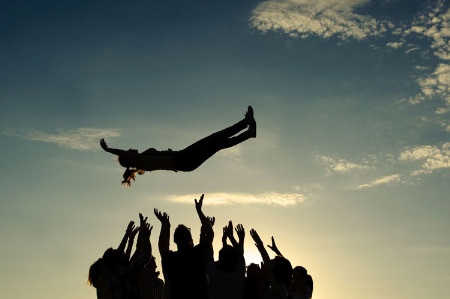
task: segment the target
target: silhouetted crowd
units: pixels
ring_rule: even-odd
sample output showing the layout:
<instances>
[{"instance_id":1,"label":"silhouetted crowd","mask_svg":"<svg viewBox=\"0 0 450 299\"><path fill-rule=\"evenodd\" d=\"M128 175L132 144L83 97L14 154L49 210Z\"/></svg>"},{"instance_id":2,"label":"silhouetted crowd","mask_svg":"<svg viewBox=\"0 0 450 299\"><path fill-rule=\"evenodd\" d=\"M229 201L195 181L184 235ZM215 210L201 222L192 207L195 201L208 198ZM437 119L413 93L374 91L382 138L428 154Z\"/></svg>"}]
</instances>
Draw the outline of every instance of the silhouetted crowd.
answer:
<instances>
[{"instance_id":1,"label":"silhouetted crowd","mask_svg":"<svg viewBox=\"0 0 450 299\"><path fill-rule=\"evenodd\" d=\"M110 248L105 251L102 257L92 264L89 270L88 283L97 289L97 299L238 299L311 299L313 290L313 280L304 267L300 266L292 267L291 263L281 253L277 247L274 238L268 247L277 255L271 259L256 230L251 229L250 234L262 258L261 268L258 264L245 265L244 250L245 229L240 223L234 227L231 221L222 229L222 247L219 252L217 261L214 261L213 243L215 218L205 216L202 210L203 194L199 200L195 199L195 207L201 222L199 243L194 245L190 229L181 223L176 228L172 237L177 246L177 251L170 250L170 223L168 214L155 209L154 214L161 223L161 228L158 243L164 280L160 279L150 241L150 237L153 227L147 222L148 218L139 213L140 223L137 228L132 220L128 225L124 236L117 249ZM137 235L135 251L131 256L133 244ZM237 240L234 236L235 231Z\"/></svg>"}]
</instances>

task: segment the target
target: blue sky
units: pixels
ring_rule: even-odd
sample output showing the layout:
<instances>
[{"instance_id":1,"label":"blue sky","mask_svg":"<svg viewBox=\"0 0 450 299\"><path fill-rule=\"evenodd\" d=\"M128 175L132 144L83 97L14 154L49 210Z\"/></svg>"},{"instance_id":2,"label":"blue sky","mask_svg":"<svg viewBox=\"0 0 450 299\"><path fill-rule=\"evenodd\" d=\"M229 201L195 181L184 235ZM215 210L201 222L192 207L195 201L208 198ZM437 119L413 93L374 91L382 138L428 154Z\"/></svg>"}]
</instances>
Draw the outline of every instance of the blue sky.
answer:
<instances>
[{"instance_id":1,"label":"blue sky","mask_svg":"<svg viewBox=\"0 0 450 299\"><path fill-rule=\"evenodd\" d=\"M169 213L173 226L182 223L199 230L193 200L205 192L205 214L217 217L216 238L219 242L221 228L229 220L257 230L266 244L273 235L282 251L294 265L304 265L315 279L314 298L446 298L450 278L449 195L450 141L450 7L445 1L365 0L192 1L98 0L94 1L2 1L0 7L0 160L4 171L0 175L0 229L2 240L0 278L4 298L95 298L95 290L85 284L88 268L109 246L117 246L129 220L138 220L138 212L148 215L154 227L151 240L158 260L157 241L160 225L152 214L153 207ZM254 106L259 137L217 154L193 173L154 172L138 177L131 189L120 186L122 170L112 155L102 152L98 142L103 137L112 148L179 149L242 118L248 105ZM259 257L247 232L246 253L248 262L259 262Z\"/></svg>"}]
</instances>

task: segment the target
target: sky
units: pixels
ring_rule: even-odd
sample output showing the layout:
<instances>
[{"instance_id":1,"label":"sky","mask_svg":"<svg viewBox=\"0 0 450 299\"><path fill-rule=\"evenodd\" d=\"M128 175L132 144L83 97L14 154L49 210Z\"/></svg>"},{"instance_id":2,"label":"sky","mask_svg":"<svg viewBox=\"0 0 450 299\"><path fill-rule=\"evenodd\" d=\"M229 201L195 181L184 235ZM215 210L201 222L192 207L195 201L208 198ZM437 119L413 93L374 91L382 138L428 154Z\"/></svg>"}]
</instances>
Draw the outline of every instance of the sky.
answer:
<instances>
[{"instance_id":1,"label":"sky","mask_svg":"<svg viewBox=\"0 0 450 299\"><path fill-rule=\"evenodd\" d=\"M173 230L180 222L192 228L195 243L200 227L193 200L205 193L203 212L216 218L214 247L217 258L222 228L230 220L243 224L246 231L245 254L247 263L262 261L248 232L254 227L267 245L273 235L279 248L294 266L303 265L313 277L315 286L313 298L373 299L382 297L400 299L447 298L450 279L450 4L444 1L382 0L240 0L196 1L105 0L53 1L5 0L0 2L0 160L3 170L0 174L0 277L1 297L15 299L96 298L95 289L86 283L89 266L108 248L118 246L128 223L143 213L154 227L150 241L159 266L160 258L157 246L160 224L153 214L154 207L169 214ZM123 170L113 155L103 152L98 143L103 137L110 147L143 151L148 148L180 150L194 142L243 118L249 104L254 107L258 137L216 154L192 173L157 171L139 176L129 189L120 185Z\"/></svg>"}]
</instances>

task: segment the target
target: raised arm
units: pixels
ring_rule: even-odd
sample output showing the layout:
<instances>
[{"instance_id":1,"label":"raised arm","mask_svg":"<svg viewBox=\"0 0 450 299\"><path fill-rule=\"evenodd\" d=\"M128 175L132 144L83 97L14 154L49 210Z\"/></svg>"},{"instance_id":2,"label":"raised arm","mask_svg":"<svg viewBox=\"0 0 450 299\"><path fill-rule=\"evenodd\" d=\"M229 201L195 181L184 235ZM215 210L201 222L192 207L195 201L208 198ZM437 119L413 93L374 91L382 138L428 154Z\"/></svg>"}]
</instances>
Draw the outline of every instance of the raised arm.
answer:
<instances>
[{"instance_id":1,"label":"raised arm","mask_svg":"<svg viewBox=\"0 0 450 299\"><path fill-rule=\"evenodd\" d=\"M262 257L263 261L266 266L270 264L270 258L265 248L263 243L255 229L251 229L250 231L250 235L251 235L254 241L256 246Z\"/></svg>"},{"instance_id":2,"label":"raised arm","mask_svg":"<svg viewBox=\"0 0 450 299\"><path fill-rule=\"evenodd\" d=\"M139 213L140 221L140 228L137 245L136 248L136 252L142 253L150 257L152 256L152 249L150 241L150 237L153 226L152 226L148 223L147 222L148 217L143 218L143 214Z\"/></svg>"},{"instance_id":3,"label":"raised arm","mask_svg":"<svg viewBox=\"0 0 450 299\"><path fill-rule=\"evenodd\" d=\"M238 224L235 229L236 232L238 237L239 244L239 248L241 251L243 256L244 254L244 248L245 232L244 228L242 224Z\"/></svg>"},{"instance_id":4,"label":"raised arm","mask_svg":"<svg viewBox=\"0 0 450 299\"><path fill-rule=\"evenodd\" d=\"M225 228L225 232L228 238L232 244L236 249L239 249L239 245L235 238L234 239L233 230L233 225L231 219L228 224Z\"/></svg>"},{"instance_id":5,"label":"raised arm","mask_svg":"<svg viewBox=\"0 0 450 299\"><path fill-rule=\"evenodd\" d=\"M197 213L200 219L202 225L202 229L201 230L203 231L204 237L201 238L201 241L205 242L207 245L212 246L213 241L214 237L214 233L210 222L206 216L204 214L202 210L202 206L203 202L204 194L202 194L199 200L195 199L195 205Z\"/></svg>"},{"instance_id":6,"label":"raised arm","mask_svg":"<svg viewBox=\"0 0 450 299\"><path fill-rule=\"evenodd\" d=\"M201 227L199 243L202 243L206 241L204 239L206 235L205 232L205 227L202 225ZM215 217L211 217L207 216L206 217L210 223L211 225L211 227L213 227L215 223Z\"/></svg>"},{"instance_id":7,"label":"raised arm","mask_svg":"<svg viewBox=\"0 0 450 299\"><path fill-rule=\"evenodd\" d=\"M227 230L228 226L224 226L222 232L223 230L222 241L222 247L225 247L227 244Z\"/></svg>"},{"instance_id":8,"label":"raised arm","mask_svg":"<svg viewBox=\"0 0 450 299\"><path fill-rule=\"evenodd\" d=\"M277 247L273 236L272 235L271 241L272 239L272 245L266 245L279 256L283 256Z\"/></svg>"},{"instance_id":9,"label":"raised arm","mask_svg":"<svg viewBox=\"0 0 450 299\"><path fill-rule=\"evenodd\" d=\"M106 143L104 139L103 138L100 140L100 144L103 150L105 151L119 156L119 155L123 155L126 154L126 151L119 149L109 148Z\"/></svg>"},{"instance_id":10,"label":"raised arm","mask_svg":"<svg viewBox=\"0 0 450 299\"><path fill-rule=\"evenodd\" d=\"M129 261L130 258L132 249L135 237L139 230L139 227L137 227L133 229L129 235L128 240L127 248L126 249L125 255Z\"/></svg>"},{"instance_id":11,"label":"raised arm","mask_svg":"<svg viewBox=\"0 0 450 299\"><path fill-rule=\"evenodd\" d=\"M154 209L154 213L156 217L160 220L161 224L161 229L158 244L158 246L161 257L167 252L169 251L170 245L170 224L169 217L166 213L162 213L156 209Z\"/></svg>"},{"instance_id":12,"label":"raised arm","mask_svg":"<svg viewBox=\"0 0 450 299\"><path fill-rule=\"evenodd\" d=\"M124 235L118 247L117 246L117 250L123 253L125 252L126 243L130 235L134 229L134 221L130 221L127 227Z\"/></svg>"}]
</instances>

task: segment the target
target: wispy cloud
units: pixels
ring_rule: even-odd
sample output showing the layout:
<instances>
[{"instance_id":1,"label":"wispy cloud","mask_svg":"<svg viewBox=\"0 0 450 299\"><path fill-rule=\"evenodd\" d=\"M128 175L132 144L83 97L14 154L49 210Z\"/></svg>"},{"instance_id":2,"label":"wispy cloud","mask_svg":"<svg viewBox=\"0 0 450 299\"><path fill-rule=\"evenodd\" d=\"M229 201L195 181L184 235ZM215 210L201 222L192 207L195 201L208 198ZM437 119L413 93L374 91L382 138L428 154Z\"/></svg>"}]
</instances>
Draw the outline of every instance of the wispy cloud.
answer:
<instances>
[{"instance_id":1,"label":"wispy cloud","mask_svg":"<svg viewBox=\"0 0 450 299\"><path fill-rule=\"evenodd\" d=\"M50 143L53 143L63 147L84 151L99 150L99 140L102 138L108 138L117 137L121 134L119 130L112 129L90 128L80 128L73 130L59 130L55 133L48 133L36 130L33 130L25 132L21 132L11 129L5 129L2 133L3 135L14 136L34 141Z\"/></svg>"},{"instance_id":2,"label":"wispy cloud","mask_svg":"<svg viewBox=\"0 0 450 299\"><path fill-rule=\"evenodd\" d=\"M370 188L373 187L383 185L390 185L399 182L401 178L401 175L399 174L392 174L394 175L390 175L379 178L374 180L369 183L360 185L356 188L358 189Z\"/></svg>"},{"instance_id":3,"label":"wispy cloud","mask_svg":"<svg viewBox=\"0 0 450 299\"><path fill-rule=\"evenodd\" d=\"M242 150L240 145L237 145L220 151L216 154L220 157L224 157L226 159L237 161L241 161Z\"/></svg>"},{"instance_id":4,"label":"wispy cloud","mask_svg":"<svg viewBox=\"0 0 450 299\"><path fill-rule=\"evenodd\" d=\"M421 146L406 150L401 153L398 160L405 161L423 161L423 164L421 165L421 169L415 171L410 174L414 176L421 174L428 174L434 171L439 169L450 168L450 142L443 144L441 148L434 146Z\"/></svg>"},{"instance_id":5,"label":"wispy cloud","mask_svg":"<svg viewBox=\"0 0 450 299\"><path fill-rule=\"evenodd\" d=\"M374 167L369 165L368 166L368 161L366 161L362 164L360 163L350 162L343 159L339 159L337 160L327 156L318 156L316 157L321 163L326 165L328 169L328 173L330 174L334 172L341 173L345 173L356 170L364 170L371 169Z\"/></svg>"},{"instance_id":6,"label":"wispy cloud","mask_svg":"<svg viewBox=\"0 0 450 299\"><path fill-rule=\"evenodd\" d=\"M241 193L211 193L205 194L204 205L214 205L218 206L223 205L233 205L237 204L246 205L265 205L288 206L293 206L302 203L306 201L306 195L299 193L279 193L274 192L270 193L253 194ZM199 198L199 194L188 194L186 195L173 195L169 197L169 201L180 203L192 204L195 198Z\"/></svg>"},{"instance_id":7,"label":"wispy cloud","mask_svg":"<svg viewBox=\"0 0 450 299\"><path fill-rule=\"evenodd\" d=\"M398 24L385 20L376 19L370 16L358 14L355 9L370 2L366 0L267 0L257 5L250 18L252 26L263 32L273 31L286 34L292 37L305 38L312 36L318 36L325 39L335 37L344 42L351 40L364 40L368 38L391 37L391 41L387 42L387 46L396 49L406 47L405 53L422 49L424 57L429 56L430 50L433 55L442 61L434 70L419 77L416 82L421 89L421 93L413 95L404 101L414 105L430 99L442 100L445 106L436 108L436 113L441 115L450 112L450 9L446 9L445 1L438 0L409 22L399 23ZM431 49L417 44L416 37L429 40L431 44Z\"/></svg>"},{"instance_id":8,"label":"wispy cloud","mask_svg":"<svg viewBox=\"0 0 450 299\"><path fill-rule=\"evenodd\" d=\"M253 26L263 32L272 31L279 31L294 37L298 37L305 38L312 35L316 35L324 38L337 37L344 41L351 39L361 40L371 36L377 36L389 30L393 25L389 22L377 20L369 16L365 16L354 13L354 9L369 2L368 0L317 0L313 1L307 0L270 0L260 3L253 11L250 21Z\"/></svg>"}]
</instances>

